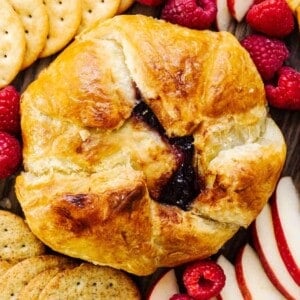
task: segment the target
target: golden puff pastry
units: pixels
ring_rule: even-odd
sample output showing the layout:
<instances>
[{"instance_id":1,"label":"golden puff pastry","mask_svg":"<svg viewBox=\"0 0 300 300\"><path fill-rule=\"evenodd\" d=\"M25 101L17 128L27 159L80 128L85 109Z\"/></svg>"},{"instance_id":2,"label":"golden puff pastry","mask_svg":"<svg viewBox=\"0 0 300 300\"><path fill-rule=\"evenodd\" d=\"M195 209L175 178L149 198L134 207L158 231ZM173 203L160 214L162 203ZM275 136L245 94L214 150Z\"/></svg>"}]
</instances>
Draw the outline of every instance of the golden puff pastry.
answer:
<instances>
[{"instance_id":1,"label":"golden puff pastry","mask_svg":"<svg viewBox=\"0 0 300 300\"><path fill-rule=\"evenodd\" d=\"M21 106L24 147L24 171L16 180L16 191L30 228L47 245L58 252L102 265L107 265L139 275L147 275L164 266L174 266L195 259L205 258L215 253L242 227L247 227L259 213L274 190L285 160L286 148L282 133L268 116L263 83L249 55L231 33L192 30L141 15L121 15L97 24L81 34L23 93ZM181 204L174 191L189 192L196 181L197 187L187 203ZM178 174L177 182L186 182L190 173L195 177L187 188L167 187ZM190 142L185 153L179 144L186 139ZM153 113L148 123L142 116L150 111ZM189 160L188 172L178 173ZM149 108L137 113L141 103Z\"/></svg>"}]
</instances>

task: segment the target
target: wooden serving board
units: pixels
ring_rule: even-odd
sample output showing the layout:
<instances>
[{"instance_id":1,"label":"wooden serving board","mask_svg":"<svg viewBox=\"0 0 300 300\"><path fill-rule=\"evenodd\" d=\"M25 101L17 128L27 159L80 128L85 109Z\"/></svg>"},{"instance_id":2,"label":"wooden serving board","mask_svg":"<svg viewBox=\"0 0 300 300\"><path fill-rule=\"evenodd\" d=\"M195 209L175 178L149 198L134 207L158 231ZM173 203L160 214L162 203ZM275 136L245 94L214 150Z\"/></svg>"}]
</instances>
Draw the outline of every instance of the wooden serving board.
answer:
<instances>
[{"instance_id":1,"label":"wooden serving board","mask_svg":"<svg viewBox=\"0 0 300 300\"><path fill-rule=\"evenodd\" d=\"M291 176L299 192L300 192L300 111L289 111L270 108L270 114L281 129L286 140L287 146L287 155L286 162L281 176ZM8 209L19 214L23 214L14 194L14 176L4 180L0 180L0 208ZM54 56L39 60L33 65L19 74L13 83L19 91L24 91L30 82L34 80L41 70L45 68L56 56ZM286 41L291 53L288 64L292 66L300 71L300 35L297 28L295 31ZM231 260L233 260L239 247L248 240L248 234L246 230L241 230L221 249L222 253ZM160 11L136 4L127 12L131 14L143 14L158 17ZM240 40L251 31L245 23L239 24L234 24L228 29ZM159 271L151 276L135 278L137 281L143 294L146 291L150 281L159 275Z\"/></svg>"}]
</instances>

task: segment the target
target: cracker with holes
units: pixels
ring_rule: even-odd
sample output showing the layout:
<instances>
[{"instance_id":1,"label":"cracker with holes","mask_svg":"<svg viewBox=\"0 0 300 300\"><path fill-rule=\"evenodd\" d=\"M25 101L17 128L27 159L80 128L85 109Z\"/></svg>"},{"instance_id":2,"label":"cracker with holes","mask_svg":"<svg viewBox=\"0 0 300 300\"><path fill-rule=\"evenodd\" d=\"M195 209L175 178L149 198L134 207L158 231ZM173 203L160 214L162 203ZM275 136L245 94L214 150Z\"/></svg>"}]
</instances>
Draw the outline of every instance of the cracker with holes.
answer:
<instances>
[{"instance_id":1,"label":"cracker with holes","mask_svg":"<svg viewBox=\"0 0 300 300\"><path fill-rule=\"evenodd\" d=\"M36 300L40 297L39 296L42 291L52 278L53 278L61 271L68 269L74 268L76 265L71 263L65 265L52 268L44 270L29 281L27 285L23 287L19 293L18 298L18 300Z\"/></svg>"},{"instance_id":2,"label":"cracker with holes","mask_svg":"<svg viewBox=\"0 0 300 300\"><path fill-rule=\"evenodd\" d=\"M112 17L117 14L117 11L119 7L121 0L104 0L100 1L90 0L82 0L82 18L80 26L78 32L80 32L91 25L95 22L99 20L105 20Z\"/></svg>"},{"instance_id":3,"label":"cracker with holes","mask_svg":"<svg viewBox=\"0 0 300 300\"><path fill-rule=\"evenodd\" d=\"M26 47L25 56L21 68L24 69L31 65L38 57L38 56L43 49L44 48L49 30L49 25L47 11L45 6L42 0L8 0L21 19L24 28L25 34L26 43Z\"/></svg>"},{"instance_id":4,"label":"cracker with holes","mask_svg":"<svg viewBox=\"0 0 300 300\"><path fill-rule=\"evenodd\" d=\"M25 48L25 37L24 28L21 21L19 17L10 4L7 0L1 0L0 11L0 78L0 88L1 88L7 85L15 78L19 71L21 67L24 58Z\"/></svg>"},{"instance_id":5,"label":"cracker with holes","mask_svg":"<svg viewBox=\"0 0 300 300\"><path fill-rule=\"evenodd\" d=\"M0 210L0 259L9 261L14 262L22 260L27 258L45 253L45 248L44 244L33 235L28 226L22 218L8 211Z\"/></svg>"},{"instance_id":6,"label":"cracker with holes","mask_svg":"<svg viewBox=\"0 0 300 300\"><path fill-rule=\"evenodd\" d=\"M0 260L0 274L3 274L14 265L13 263L5 260Z\"/></svg>"},{"instance_id":7,"label":"cracker with holes","mask_svg":"<svg viewBox=\"0 0 300 300\"><path fill-rule=\"evenodd\" d=\"M67 294L69 299L132 299L130 300L140 299L140 294L135 284L128 275L119 270L108 267L98 266L88 263L82 263L80 266L60 272L50 281L42 291L40 295L40 299L66 299Z\"/></svg>"},{"instance_id":8,"label":"cracker with holes","mask_svg":"<svg viewBox=\"0 0 300 300\"><path fill-rule=\"evenodd\" d=\"M72 40L78 29L81 20L82 0L44 0L48 16L49 24L49 33L47 38L46 45L38 57L46 57L51 55L61 50Z\"/></svg>"},{"instance_id":9,"label":"cracker with holes","mask_svg":"<svg viewBox=\"0 0 300 300\"><path fill-rule=\"evenodd\" d=\"M32 279L45 270L48 269L67 264L73 263L71 259L62 256L54 255L40 255L42 256L37 256L26 259L16 264L3 274L0 278L0 283L1 299L19 299L19 295L21 291L27 284Z\"/></svg>"}]
</instances>

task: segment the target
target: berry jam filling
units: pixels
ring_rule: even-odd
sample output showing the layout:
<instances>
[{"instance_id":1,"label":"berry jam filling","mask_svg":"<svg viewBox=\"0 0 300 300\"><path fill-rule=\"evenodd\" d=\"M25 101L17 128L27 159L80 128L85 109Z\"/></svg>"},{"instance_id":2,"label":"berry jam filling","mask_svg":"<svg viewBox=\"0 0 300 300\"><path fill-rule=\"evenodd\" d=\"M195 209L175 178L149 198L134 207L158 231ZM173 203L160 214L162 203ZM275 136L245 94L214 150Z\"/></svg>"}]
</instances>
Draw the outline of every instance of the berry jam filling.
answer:
<instances>
[{"instance_id":1,"label":"berry jam filling","mask_svg":"<svg viewBox=\"0 0 300 300\"><path fill-rule=\"evenodd\" d=\"M193 144L194 140L193 136L189 136L170 138L167 136L163 127L153 112L147 104L141 101L135 107L133 111L133 115L140 120L146 123L150 127L156 130L166 142L170 144L174 149L180 163L177 169L166 184L162 188L160 195L156 200L159 202L171 205L175 205L184 210L188 209L190 204L200 192L201 188L199 179L193 165L194 146Z\"/></svg>"}]
</instances>

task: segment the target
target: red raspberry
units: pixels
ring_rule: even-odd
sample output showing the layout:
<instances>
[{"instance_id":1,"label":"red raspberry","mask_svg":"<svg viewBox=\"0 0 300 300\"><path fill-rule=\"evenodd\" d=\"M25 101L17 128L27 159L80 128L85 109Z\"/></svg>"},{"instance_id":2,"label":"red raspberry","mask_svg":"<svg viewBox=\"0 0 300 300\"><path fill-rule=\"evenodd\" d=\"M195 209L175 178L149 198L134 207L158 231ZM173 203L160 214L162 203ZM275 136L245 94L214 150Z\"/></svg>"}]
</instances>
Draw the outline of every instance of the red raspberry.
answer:
<instances>
[{"instance_id":1,"label":"red raspberry","mask_svg":"<svg viewBox=\"0 0 300 300\"><path fill-rule=\"evenodd\" d=\"M193 300L195 299L190 296L186 294L176 294L172 296L169 300Z\"/></svg>"},{"instance_id":2,"label":"red raspberry","mask_svg":"<svg viewBox=\"0 0 300 300\"><path fill-rule=\"evenodd\" d=\"M16 172L21 162L21 147L19 141L13 136L8 133L4 132L0 132L0 179L3 179L11 175Z\"/></svg>"},{"instance_id":3,"label":"red raspberry","mask_svg":"<svg viewBox=\"0 0 300 300\"><path fill-rule=\"evenodd\" d=\"M15 134L19 132L20 128L20 116L19 112L20 106L20 96L19 94L13 86L8 86L0 90L0 131L3 131Z\"/></svg>"},{"instance_id":4,"label":"red raspberry","mask_svg":"<svg viewBox=\"0 0 300 300\"><path fill-rule=\"evenodd\" d=\"M204 300L209 299L218 295L224 286L226 278L224 273L222 269L219 265L212 261L197 261L192 264L188 265L183 274L183 282L187 290L188 295L189 295L197 300Z\"/></svg>"},{"instance_id":5,"label":"red raspberry","mask_svg":"<svg viewBox=\"0 0 300 300\"><path fill-rule=\"evenodd\" d=\"M157 6L161 5L164 1L165 0L137 0L138 3L148 6Z\"/></svg>"},{"instance_id":6,"label":"red raspberry","mask_svg":"<svg viewBox=\"0 0 300 300\"><path fill-rule=\"evenodd\" d=\"M284 42L280 40L273 38L269 38L261 35L255 34L251 34L244 38L241 42L242 46L248 51L260 74L262 78L266 81L272 79L277 71L281 68L284 62L289 56L289 51Z\"/></svg>"},{"instance_id":7,"label":"red raspberry","mask_svg":"<svg viewBox=\"0 0 300 300\"><path fill-rule=\"evenodd\" d=\"M161 18L172 23L191 28L196 29L208 29L215 20L217 12L216 1L214 0L168 0L163 8L161 15Z\"/></svg>"},{"instance_id":8,"label":"red raspberry","mask_svg":"<svg viewBox=\"0 0 300 300\"><path fill-rule=\"evenodd\" d=\"M279 108L283 109L300 110L300 73L290 67L282 67L278 73L279 78L278 79L277 88L272 85L266 85L265 90L266 88L266 94L270 105Z\"/></svg>"},{"instance_id":9,"label":"red raspberry","mask_svg":"<svg viewBox=\"0 0 300 300\"><path fill-rule=\"evenodd\" d=\"M246 20L250 27L255 30L263 33L270 36L275 37L281 38L287 36L293 31L294 27L294 17L292 12L285 0L265 0L260 3L253 5L249 10L246 16Z\"/></svg>"}]
</instances>

